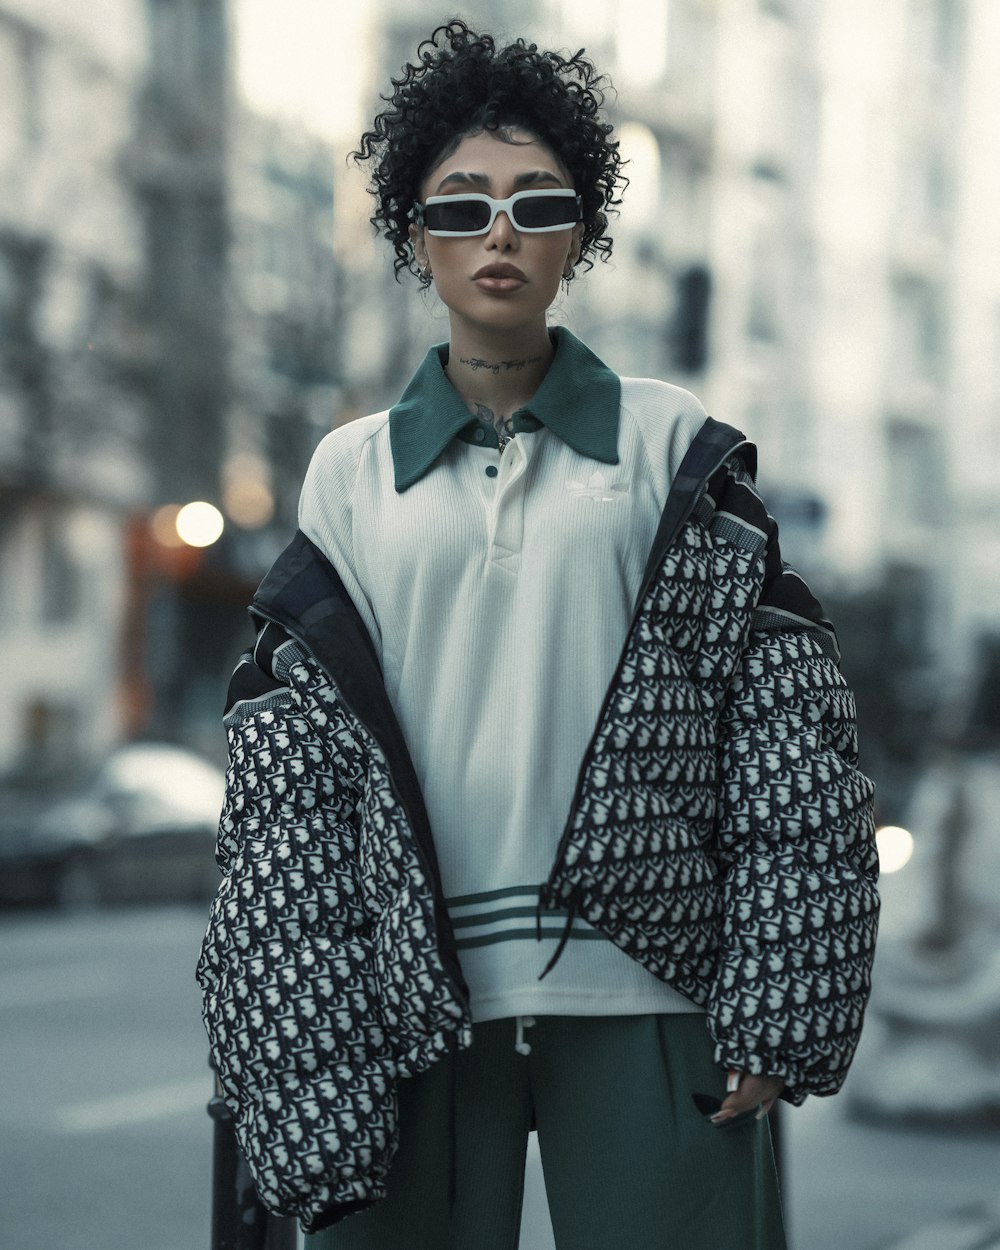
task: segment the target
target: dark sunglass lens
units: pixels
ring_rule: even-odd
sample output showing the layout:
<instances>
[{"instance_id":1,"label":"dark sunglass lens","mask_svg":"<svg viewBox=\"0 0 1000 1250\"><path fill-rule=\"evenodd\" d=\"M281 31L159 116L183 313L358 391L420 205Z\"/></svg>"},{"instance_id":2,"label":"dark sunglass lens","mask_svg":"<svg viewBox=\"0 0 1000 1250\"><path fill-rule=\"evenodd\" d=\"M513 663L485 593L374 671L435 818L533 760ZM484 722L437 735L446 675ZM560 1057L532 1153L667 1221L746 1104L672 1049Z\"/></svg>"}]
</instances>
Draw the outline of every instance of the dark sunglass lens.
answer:
<instances>
[{"instance_id":1,"label":"dark sunglass lens","mask_svg":"<svg viewBox=\"0 0 1000 1250\"><path fill-rule=\"evenodd\" d=\"M483 229L488 224L490 213L489 205L481 201L456 197L445 202L427 205L425 211L425 223L428 229L448 231L465 232Z\"/></svg>"},{"instance_id":2,"label":"dark sunglass lens","mask_svg":"<svg viewBox=\"0 0 1000 1250\"><path fill-rule=\"evenodd\" d=\"M516 202L514 212L516 224L527 229L573 224L578 220L578 211L575 198L567 196L532 196Z\"/></svg>"}]
</instances>

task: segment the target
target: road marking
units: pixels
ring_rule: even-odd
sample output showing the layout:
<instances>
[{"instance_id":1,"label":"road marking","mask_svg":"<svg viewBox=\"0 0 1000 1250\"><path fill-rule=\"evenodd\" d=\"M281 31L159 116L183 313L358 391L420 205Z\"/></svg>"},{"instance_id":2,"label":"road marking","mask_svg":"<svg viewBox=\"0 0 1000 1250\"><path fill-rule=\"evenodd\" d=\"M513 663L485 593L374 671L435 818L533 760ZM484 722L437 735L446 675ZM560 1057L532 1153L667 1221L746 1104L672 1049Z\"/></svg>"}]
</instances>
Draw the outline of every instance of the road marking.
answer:
<instances>
[{"instance_id":1,"label":"road marking","mask_svg":"<svg viewBox=\"0 0 1000 1250\"><path fill-rule=\"evenodd\" d=\"M956 1212L940 1221L924 1226L898 1241L893 1241L887 1250L996 1250L1000 1245L1000 1212L984 1207L975 1207L970 1209Z\"/></svg>"},{"instance_id":2,"label":"road marking","mask_svg":"<svg viewBox=\"0 0 1000 1250\"><path fill-rule=\"evenodd\" d=\"M111 966L95 966L79 968L61 967L19 971L0 976L0 1010L43 1006L106 996L121 992L122 986L120 975L117 979Z\"/></svg>"},{"instance_id":3,"label":"road marking","mask_svg":"<svg viewBox=\"0 0 1000 1250\"><path fill-rule=\"evenodd\" d=\"M212 1083L210 1074L196 1079L189 1079L65 1107L57 1110L54 1115L56 1130L64 1134L71 1135L105 1131L173 1117L206 1107L212 1094Z\"/></svg>"}]
</instances>

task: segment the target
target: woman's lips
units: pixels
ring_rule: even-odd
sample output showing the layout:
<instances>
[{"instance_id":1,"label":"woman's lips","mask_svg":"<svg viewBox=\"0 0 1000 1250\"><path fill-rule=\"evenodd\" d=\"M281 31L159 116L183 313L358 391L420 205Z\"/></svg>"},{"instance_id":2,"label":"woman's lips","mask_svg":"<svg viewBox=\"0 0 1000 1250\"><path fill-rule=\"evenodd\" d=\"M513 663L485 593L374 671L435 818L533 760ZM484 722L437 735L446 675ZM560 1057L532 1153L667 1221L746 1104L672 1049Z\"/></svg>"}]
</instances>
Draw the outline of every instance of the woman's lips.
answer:
<instances>
[{"instance_id":1,"label":"woman's lips","mask_svg":"<svg viewBox=\"0 0 1000 1250\"><path fill-rule=\"evenodd\" d=\"M473 275L473 280L480 289L495 292L512 291L518 289L526 283L526 275L514 266L505 264L485 266Z\"/></svg>"}]
</instances>

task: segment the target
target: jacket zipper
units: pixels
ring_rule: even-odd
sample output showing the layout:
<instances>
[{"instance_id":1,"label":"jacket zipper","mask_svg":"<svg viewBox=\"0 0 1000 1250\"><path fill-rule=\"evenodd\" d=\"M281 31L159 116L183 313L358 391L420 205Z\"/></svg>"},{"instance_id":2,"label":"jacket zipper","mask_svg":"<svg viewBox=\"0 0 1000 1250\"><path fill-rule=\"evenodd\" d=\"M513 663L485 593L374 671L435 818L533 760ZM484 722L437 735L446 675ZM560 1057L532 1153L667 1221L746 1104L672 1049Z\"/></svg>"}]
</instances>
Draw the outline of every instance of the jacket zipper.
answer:
<instances>
[{"instance_id":1,"label":"jacket zipper","mask_svg":"<svg viewBox=\"0 0 1000 1250\"><path fill-rule=\"evenodd\" d=\"M639 591L624 643L612 678L608 686L587 748L582 757L567 819L557 847L552 867L548 877L539 889L539 909L551 907L554 891L553 881L557 874L571 836L574 818L583 785L583 781L596 739L613 692L616 688L632 634L639 616L643 601L650 587L656 579L668 552L682 529L689 519L707 483L713 475L747 440L742 439L726 449L703 475L691 493L689 502L674 524L672 530L663 543L662 552L644 579Z\"/></svg>"},{"instance_id":2,"label":"jacket zipper","mask_svg":"<svg viewBox=\"0 0 1000 1250\"><path fill-rule=\"evenodd\" d=\"M443 912L447 912L439 873L436 867L430 864L418 839L414 836L412 840L425 877L431 882L434 902L434 937L437 948L441 950L440 932L438 928L438 907ZM279 616L262 608L255 602L252 607L253 612L260 617L282 628L316 660L313 649L299 631ZM467 1015L471 1015L468 994L456 980L443 959L445 973L455 996L464 1008ZM366 728L364 720L350 703L338 684L337 689L338 696L355 720ZM386 772L394 795L401 808L406 810L395 784L391 769L386 768ZM456 966L460 966L454 942L449 942L449 952ZM326 673L331 680L333 675Z\"/></svg>"}]
</instances>

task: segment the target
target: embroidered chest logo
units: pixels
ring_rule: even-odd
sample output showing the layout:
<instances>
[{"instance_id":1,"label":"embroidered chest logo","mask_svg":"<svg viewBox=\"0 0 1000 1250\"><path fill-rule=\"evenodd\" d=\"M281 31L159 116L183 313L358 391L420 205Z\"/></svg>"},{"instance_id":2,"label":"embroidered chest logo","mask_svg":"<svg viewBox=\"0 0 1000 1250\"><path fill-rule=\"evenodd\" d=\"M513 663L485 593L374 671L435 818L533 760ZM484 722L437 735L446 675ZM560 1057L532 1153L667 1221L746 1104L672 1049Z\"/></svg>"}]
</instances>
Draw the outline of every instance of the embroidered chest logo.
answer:
<instances>
[{"instance_id":1,"label":"embroidered chest logo","mask_svg":"<svg viewBox=\"0 0 1000 1250\"><path fill-rule=\"evenodd\" d=\"M566 484L568 493L578 497L591 499L602 503L613 502L627 494L623 487L613 485L608 482L607 475L601 470L596 470L584 481L573 479L569 479Z\"/></svg>"}]
</instances>

